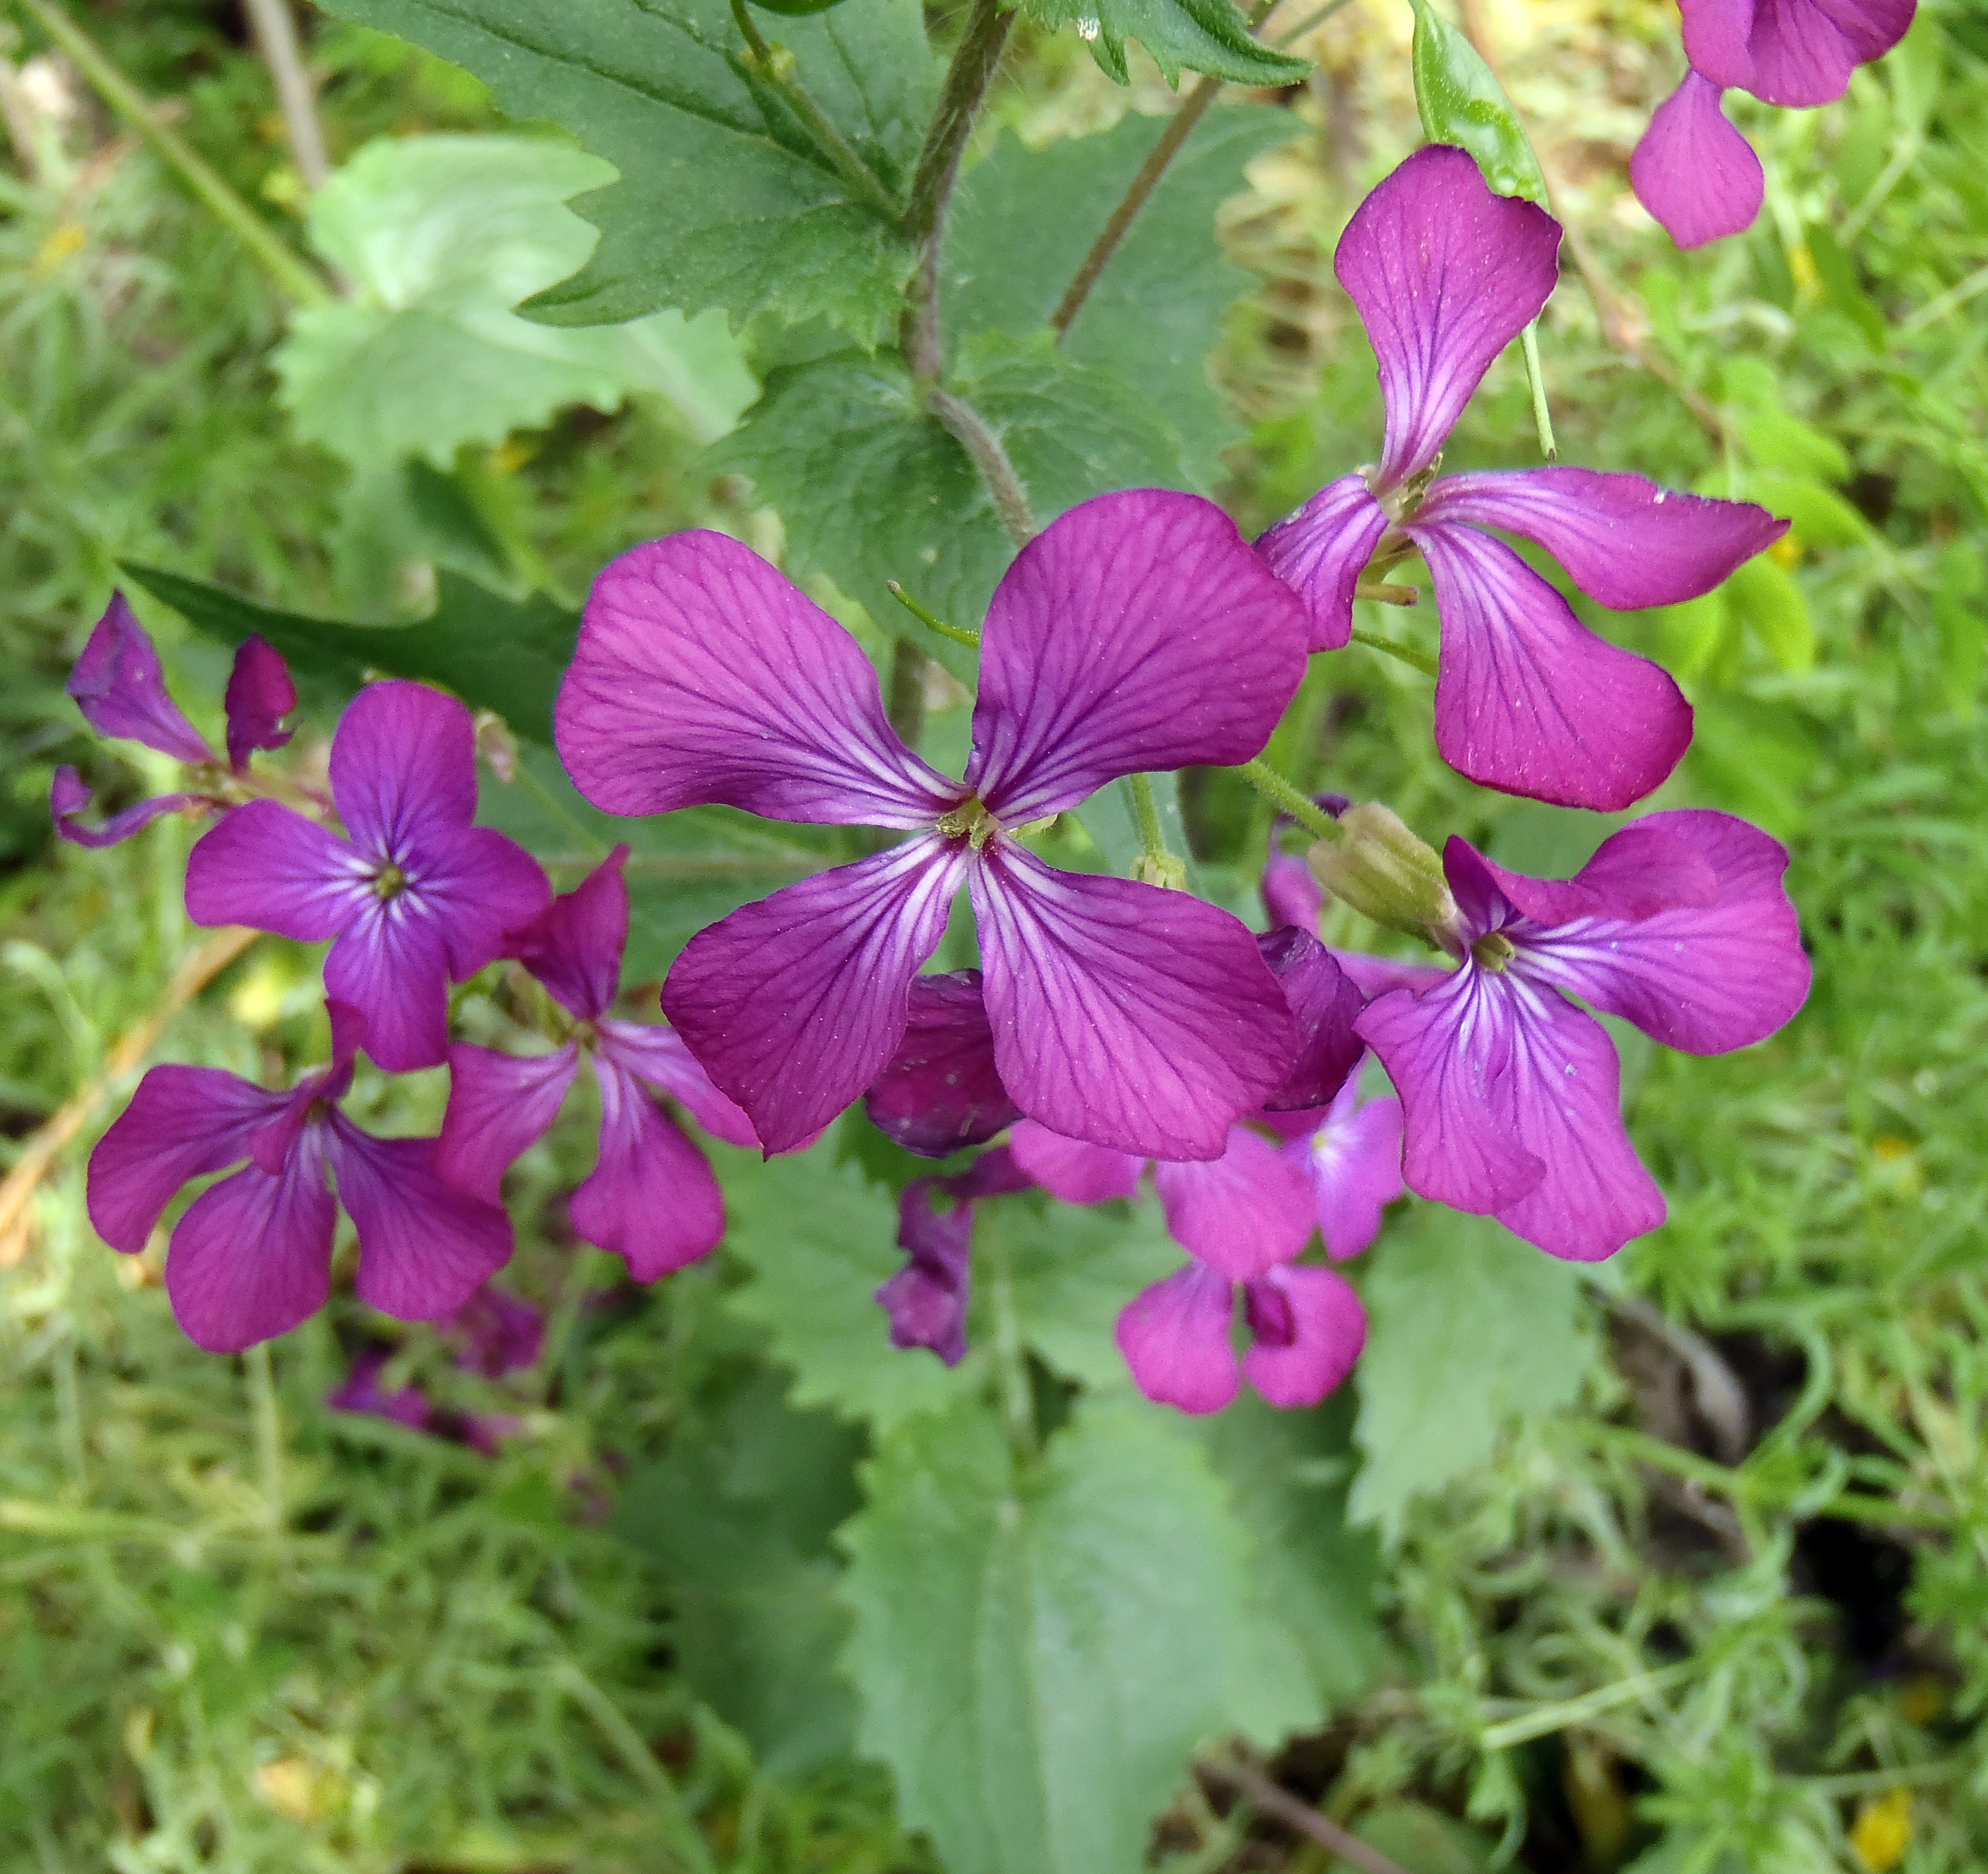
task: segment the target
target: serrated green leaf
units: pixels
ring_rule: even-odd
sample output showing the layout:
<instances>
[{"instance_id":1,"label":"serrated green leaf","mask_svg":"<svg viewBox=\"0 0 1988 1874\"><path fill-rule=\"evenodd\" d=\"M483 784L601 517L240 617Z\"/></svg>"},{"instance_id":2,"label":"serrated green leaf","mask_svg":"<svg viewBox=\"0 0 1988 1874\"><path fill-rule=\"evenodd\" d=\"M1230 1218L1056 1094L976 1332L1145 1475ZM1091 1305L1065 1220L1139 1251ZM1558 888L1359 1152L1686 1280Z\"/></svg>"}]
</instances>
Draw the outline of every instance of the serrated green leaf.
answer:
<instances>
[{"instance_id":1,"label":"serrated green leaf","mask_svg":"<svg viewBox=\"0 0 1988 1874\"><path fill-rule=\"evenodd\" d=\"M1387 1541L1398 1538L1409 1504L1480 1468L1490 1459L1503 1426L1520 1414L1549 1412L1573 1402L1595 1354L1594 1337L1584 1319L1576 1270L1526 1244L1490 1220L1421 1204L1381 1239L1364 1288L1371 1331L1355 1375L1360 1406L1354 1435L1364 1460L1348 1504L1353 1521L1378 1526Z\"/></svg>"},{"instance_id":2,"label":"serrated green leaf","mask_svg":"<svg viewBox=\"0 0 1988 1874\"><path fill-rule=\"evenodd\" d=\"M1180 436L1188 468L1203 488L1223 473L1217 452L1243 433L1207 372L1225 310L1253 285L1251 277L1226 261L1215 232L1217 209L1244 187L1243 167L1253 157L1289 140L1302 128L1288 112L1246 105L1212 111L1167 168L1073 320L1060 349L1073 360L1107 370L1145 395ZM1128 116L1111 130L1033 150L1007 135L960 181L949 210L942 269L945 330L1026 333L1046 326L1090 249L1166 127L1166 120ZM1043 215L1045 201L1060 205L1056 215Z\"/></svg>"},{"instance_id":3,"label":"serrated green leaf","mask_svg":"<svg viewBox=\"0 0 1988 1874\"><path fill-rule=\"evenodd\" d=\"M1432 142L1460 146L1474 158L1496 194L1521 196L1545 207L1548 196L1543 174L1525 130L1496 77L1469 39L1437 12L1428 0L1411 0L1416 16L1411 52L1417 104L1425 134Z\"/></svg>"},{"instance_id":4,"label":"serrated green leaf","mask_svg":"<svg viewBox=\"0 0 1988 1874\"><path fill-rule=\"evenodd\" d=\"M361 625L265 608L223 590L159 568L127 562L121 568L137 585L181 613L200 633L232 647L254 632L266 638L289 662L306 702L335 712L374 673L430 682L451 690L473 708L495 710L519 734L549 744L552 703L573 652L578 620L542 595L510 601L447 570L438 573L437 606L428 619L408 625Z\"/></svg>"},{"instance_id":5,"label":"serrated green leaf","mask_svg":"<svg viewBox=\"0 0 1988 1874\"><path fill-rule=\"evenodd\" d=\"M992 1414L974 1403L916 1420L885 1438L864 1474L867 1506L841 1533L851 1564L841 1591L857 1622L844 1664L859 1691L860 1747L894 1771L906 1825L928 1832L949 1874L1135 1874L1144 1866L1151 1822L1178 1788L1196 1744L1236 1727L1232 1673L1249 1645L1250 1544L1199 1449L1155 1409L1131 1403L1085 1406L1038 1461L1019 1476Z\"/></svg>"},{"instance_id":6,"label":"serrated green leaf","mask_svg":"<svg viewBox=\"0 0 1988 1874\"><path fill-rule=\"evenodd\" d=\"M326 0L327 12L420 44L482 78L509 116L559 122L619 171L620 181L581 198L578 210L600 229L600 242L582 270L529 301L526 316L561 326L614 324L670 308L689 314L722 306L735 329L762 310L793 322L823 314L865 344L886 330L912 262L911 249L816 151L785 106L748 78L737 56L744 45L725 0ZM795 56L798 75L812 96L888 191L902 193L925 131L936 78L918 0L849 0L822 16L781 22L777 37Z\"/></svg>"},{"instance_id":7,"label":"serrated green leaf","mask_svg":"<svg viewBox=\"0 0 1988 1874\"><path fill-rule=\"evenodd\" d=\"M972 1358L950 1370L925 1349L894 1349L889 1342L888 1317L874 1298L875 1290L903 1265L903 1254L895 1247L898 1206L853 1164L838 1163L833 1136L806 1152L759 1164L734 1154L727 1157L728 1250L754 1277L728 1300L732 1311L767 1331L774 1357L794 1375L789 1399L796 1407L823 1407L848 1420L867 1420L881 1431L942 1408L985 1383L982 1365Z\"/></svg>"},{"instance_id":8,"label":"serrated green leaf","mask_svg":"<svg viewBox=\"0 0 1988 1874\"><path fill-rule=\"evenodd\" d=\"M920 408L908 375L896 360L843 353L771 375L766 394L739 428L703 458L712 469L750 477L760 501L777 509L786 527L790 573L824 573L881 622L903 616L885 585L894 577L929 610L952 624L978 629L994 588L1015 551L971 459L942 425ZM1092 495L1121 488L1190 486L1172 432L1138 394L1114 377L1042 348L990 348L978 370L958 387L1001 438L1042 524ZM955 675L970 683L976 674L977 654L928 634L920 641Z\"/></svg>"},{"instance_id":9,"label":"serrated green leaf","mask_svg":"<svg viewBox=\"0 0 1988 1874\"><path fill-rule=\"evenodd\" d=\"M559 141L493 136L428 136L380 139L359 151L313 200L309 226L313 246L353 286L350 297L299 312L274 360L299 435L363 468L419 455L445 470L465 443L498 444L515 428L543 425L560 408L578 403L611 411L635 390L671 395L701 441L726 431L756 391L721 317L712 314L690 326L674 311L610 329L564 330L520 319L509 308L574 271L595 244L595 231L563 204L567 198L614 181L611 165Z\"/></svg>"},{"instance_id":10,"label":"serrated green leaf","mask_svg":"<svg viewBox=\"0 0 1988 1874\"><path fill-rule=\"evenodd\" d=\"M1100 68L1121 85L1130 81L1124 46L1128 37L1142 43L1170 84L1177 86L1182 68L1259 86L1281 86L1301 82L1310 69L1310 62L1264 46L1252 36L1246 19L1229 0L1022 0L1023 10L1053 29L1073 24Z\"/></svg>"}]
</instances>

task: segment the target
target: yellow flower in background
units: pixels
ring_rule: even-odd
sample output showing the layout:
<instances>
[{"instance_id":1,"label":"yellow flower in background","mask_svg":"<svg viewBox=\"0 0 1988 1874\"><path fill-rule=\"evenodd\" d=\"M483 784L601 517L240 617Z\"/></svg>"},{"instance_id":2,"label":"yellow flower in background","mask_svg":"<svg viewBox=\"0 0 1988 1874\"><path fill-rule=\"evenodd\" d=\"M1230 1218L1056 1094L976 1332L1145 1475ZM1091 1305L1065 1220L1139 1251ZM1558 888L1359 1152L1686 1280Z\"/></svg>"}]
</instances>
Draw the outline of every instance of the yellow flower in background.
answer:
<instances>
[{"instance_id":1,"label":"yellow flower in background","mask_svg":"<svg viewBox=\"0 0 1988 1874\"><path fill-rule=\"evenodd\" d=\"M1863 1801L1851 1832L1851 1844L1860 1864L1874 1874L1886 1874L1900 1862L1912 1838L1912 1794L1908 1788L1897 1788Z\"/></svg>"}]
</instances>

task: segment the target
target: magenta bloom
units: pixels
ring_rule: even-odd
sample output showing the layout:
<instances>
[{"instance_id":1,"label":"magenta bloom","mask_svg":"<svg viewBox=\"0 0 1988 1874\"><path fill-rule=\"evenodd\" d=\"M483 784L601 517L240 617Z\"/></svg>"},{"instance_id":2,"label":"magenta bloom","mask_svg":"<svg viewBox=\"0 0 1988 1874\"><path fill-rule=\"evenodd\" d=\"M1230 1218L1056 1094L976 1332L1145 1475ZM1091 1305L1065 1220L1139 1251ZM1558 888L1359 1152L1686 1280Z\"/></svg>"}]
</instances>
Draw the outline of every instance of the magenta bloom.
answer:
<instances>
[{"instance_id":1,"label":"magenta bloom","mask_svg":"<svg viewBox=\"0 0 1988 1874\"><path fill-rule=\"evenodd\" d=\"M493 1379L533 1365L539 1358L543 1341L544 1318L539 1308L487 1283L476 1291L441 1324L445 1330L461 1338L464 1344L456 1356L456 1365Z\"/></svg>"},{"instance_id":2,"label":"magenta bloom","mask_svg":"<svg viewBox=\"0 0 1988 1874\"><path fill-rule=\"evenodd\" d=\"M417 1433L429 1430L434 1411L422 1390L413 1386L388 1389L380 1385L380 1378L390 1357L385 1350L374 1347L354 1357L345 1380L325 1395L325 1405L333 1411L385 1419Z\"/></svg>"},{"instance_id":3,"label":"magenta bloom","mask_svg":"<svg viewBox=\"0 0 1988 1874\"><path fill-rule=\"evenodd\" d=\"M1587 631L1557 592L1486 528L1515 532L1546 547L1584 593L1614 609L1669 604L1703 594L1787 529L1761 507L1662 490L1642 477L1566 467L1434 477L1442 445L1490 363L1542 309L1556 282L1560 225L1531 203L1493 195L1467 153L1434 145L1412 155L1361 204L1338 245L1334 270L1359 310L1377 353L1387 411L1381 462L1331 483L1257 543L1267 563L1306 599L1314 650L1339 649L1350 640L1355 584L1371 559L1413 547L1429 564L1441 624L1435 735L1443 759L1472 780L1511 793L1606 811L1642 799L1668 776L1691 740L1692 710L1666 671Z\"/></svg>"},{"instance_id":4,"label":"magenta bloom","mask_svg":"<svg viewBox=\"0 0 1988 1874\"><path fill-rule=\"evenodd\" d=\"M580 791L605 810L631 815L721 803L777 819L884 827L911 836L888 851L799 882L700 932L671 970L663 1007L715 1081L749 1114L768 1149L786 1150L814 1132L878 1077L906 1031L910 986L938 943L958 888L969 888L978 923L999 1080L1020 1110L1059 1131L1124 1149L1188 1158L1219 1153L1231 1120L1256 1108L1289 1072L1293 1043L1283 1000L1244 927L1223 911L1182 892L1050 868L1016 836L1131 773L1241 763L1259 752L1303 675L1303 614L1212 503L1187 495L1144 492L1100 496L1063 516L1021 552L996 591L986 623L971 759L963 782L946 779L905 747L888 725L874 671L854 638L763 560L724 536L693 532L637 548L610 564L594 584L555 717L560 753Z\"/></svg>"},{"instance_id":5,"label":"magenta bloom","mask_svg":"<svg viewBox=\"0 0 1988 1874\"><path fill-rule=\"evenodd\" d=\"M1720 99L1726 89L1745 90L1769 104L1797 107L1823 105L1843 96L1854 68L1881 57L1902 38L1914 16L1915 0L1680 0L1685 47L1690 68L1678 91L1658 110L1631 158L1631 177L1638 198L1681 248L1692 248L1746 228L1756 219L1764 193L1760 161L1743 135L1724 116Z\"/></svg>"},{"instance_id":6,"label":"magenta bloom","mask_svg":"<svg viewBox=\"0 0 1988 1874\"><path fill-rule=\"evenodd\" d=\"M984 1004L982 972L967 970L917 976L909 988L907 1026L894 1055L868 1091L865 1108L871 1122L901 1146L918 1155L939 1159L986 1141L1023 1116L999 1078L992 1028Z\"/></svg>"},{"instance_id":7,"label":"magenta bloom","mask_svg":"<svg viewBox=\"0 0 1988 1874\"><path fill-rule=\"evenodd\" d=\"M243 924L306 942L334 939L323 969L328 996L356 1007L366 1018L366 1048L380 1067L397 1072L439 1065L446 1054L448 981L466 979L502 953L504 935L544 908L550 888L536 861L502 834L473 826L477 790L474 731L469 712L458 701L417 683L395 681L370 685L346 710L333 738L329 765L333 792L347 838L278 802L256 800L232 810L195 845L189 858L185 895L188 914L199 925Z\"/></svg>"},{"instance_id":8,"label":"magenta bloom","mask_svg":"<svg viewBox=\"0 0 1988 1874\"><path fill-rule=\"evenodd\" d=\"M571 1196L570 1219L581 1239L624 1256L635 1280L649 1282L702 1257L721 1240L725 1223L722 1192L705 1156L648 1094L651 1087L680 1101L705 1130L735 1145L759 1145L746 1115L712 1084L678 1035L668 1028L610 1018L627 941L630 905L622 871L628 850L621 846L573 891L560 896L532 922L512 933L505 945L576 1021L574 1039L551 1054L520 1057L463 1043L448 1049L452 1089L438 1145L442 1175L482 1198L495 1201L504 1172L552 1125L586 1054L600 1090L601 1124L597 1166Z\"/></svg>"},{"instance_id":9,"label":"magenta bloom","mask_svg":"<svg viewBox=\"0 0 1988 1874\"><path fill-rule=\"evenodd\" d=\"M965 1173L944 1180L922 1178L913 1181L901 1195L898 1246L907 1253L907 1265L879 1287L874 1297L890 1318L891 1345L900 1348L924 1347L933 1351L948 1366L956 1365L966 1352L965 1321L970 1295L970 1253L975 1202L1029 1189L1033 1181L1006 1148L997 1148L981 1155ZM935 1190L950 1199L952 1208L942 1213L933 1203Z\"/></svg>"},{"instance_id":10,"label":"magenta bloom","mask_svg":"<svg viewBox=\"0 0 1988 1874\"><path fill-rule=\"evenodd\" d=\"M1349 1077L1330 1106L1320 1112L1266 1114L1266 1122L1285 1138L1284 1156L1303 1172L1311 1186L1316 1218L1329 1256L1334 1260L1350 1260L1368 1247L1379 1232L1384 1206L1402 1195L1402 1110L1398 1100L1386 1097L1360 1103L1357 1077Z\"/></svg>"},{"instance_id":11,"label":"magenta bloom","mask_svg":"<svg viewBox=\"0 0 1988 1874\"><path fill-rule=\"evenodd\" d=\"M128 1253L142 1250L169 1201L192 1178L241 1165L195 1199L173 1232L164 1278L175 1317L190 1338L209 1351L235 1351L288 1331L323 1307L328 1297L336 1209L325 1179L328 1166L360 1240L356 1290L367 1304L401 1320L430 1320L456 1308L512 1254L512 1226L503 1209L454 1189L438 1174L433 1138L375 1138L340 1112L365 1027L359 1011L332 1000L333 1061L286 1094L265 1090L222 1070L172 1065L152 1068L90 1156L86 1198L92 1222L106 1243Z\"/></svg>"},{"instance_id":12,"label":"magenta bloom","mask_svg":"<svg viewBox=\"0 0 1988 1874\"><path fill-rule=\"evenodd\" d=\"M72 671L66 690L92 727L106 737L134 740L198 769L218 770L220 759L166 692L157 649L120 591L115 593ZM295 689L281 655L259 636L252 636L238 648L226 693L228 739L235 774L242 774L254 749L277 747L290 739L277 725L296 702ZM119 843L165 813L217 810L228 803L209 791L181 791L143 800L93 830L79 820L91 796L74 766L65 765L56 770L50 806L58 835L73 844L96 850Z\"/></svg>"},{"instance_id":13,"label":"magenta bloom","mask_svg":"<svg viewBox=\"0 0 1988 1874\"><path fill-rule=\"evenodd\" d=\"M1373 996L1357 1025L1397 1088L1405 1113L1405 1181L1422 1196L1497 1220L1553 1255L1596 1261L1665 1220L1665 1199L1631 1146L1620 1113L1618 1060L1605 1029L1567 997L1628 1020L1666 1045L1696 1054L1724 1052L1763 1040L1790 1020L1805 1000L1810 977L1794 911L1780 883L1788 856L1779 843L1741 820L1712 810L1680 810L1651 814L1610 837L1573 881L1540 881L1504 871L1455 837L1445 849L1445 871L1460 912L1455 972L1367 959L1359 970Z\"/></svg>"}]
</instances>

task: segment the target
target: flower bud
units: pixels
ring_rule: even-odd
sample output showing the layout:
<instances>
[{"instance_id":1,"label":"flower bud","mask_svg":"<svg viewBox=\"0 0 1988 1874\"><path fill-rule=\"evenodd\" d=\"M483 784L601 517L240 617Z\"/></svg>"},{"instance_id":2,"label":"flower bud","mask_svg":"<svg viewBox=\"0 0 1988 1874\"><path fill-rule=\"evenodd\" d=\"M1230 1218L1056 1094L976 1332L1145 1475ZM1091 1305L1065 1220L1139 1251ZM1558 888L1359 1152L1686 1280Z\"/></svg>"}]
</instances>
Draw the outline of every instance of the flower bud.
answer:
<instances>
[{"instance_id":1,"label":"flower bud","mask_svg":"<svg viewBox=\"0 0 1988 1874\"><path fill-rule=\"evenodd\" d=\"M1415 835L1393 811L1379 803L1364 803L1350 807L1340 817L1341 838L1314 845L1307 856L1310 871L1327 890L1375 923L1423 938L1439 949L1456 949L1460 921L1438 853Z\"/></svg>"}]
</instances>

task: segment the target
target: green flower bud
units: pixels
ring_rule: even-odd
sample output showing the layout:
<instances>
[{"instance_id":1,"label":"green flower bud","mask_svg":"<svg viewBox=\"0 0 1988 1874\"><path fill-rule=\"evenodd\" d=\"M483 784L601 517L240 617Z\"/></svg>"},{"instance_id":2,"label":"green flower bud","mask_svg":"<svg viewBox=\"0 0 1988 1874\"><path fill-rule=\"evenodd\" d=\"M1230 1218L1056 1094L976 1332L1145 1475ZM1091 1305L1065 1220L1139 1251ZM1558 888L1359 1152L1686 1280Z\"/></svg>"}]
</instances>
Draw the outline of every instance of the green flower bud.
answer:
<instances>
[{"instance_id":1,"label":"green flower bud","mask_svg":"<svg viewBox=\"0 0 1988 1874\"><path fill-rule=\"evenodd\" d=\"M1423 938L1436 948L1456 951L1460 919L1437 852L1415 835L1392 810L1379 803L1364 803L1348 808L1339 818L1341 837L1313 846L1308 855L1309 868L1327 890L1378 925Z\"/></svg>"}]
</instances>

